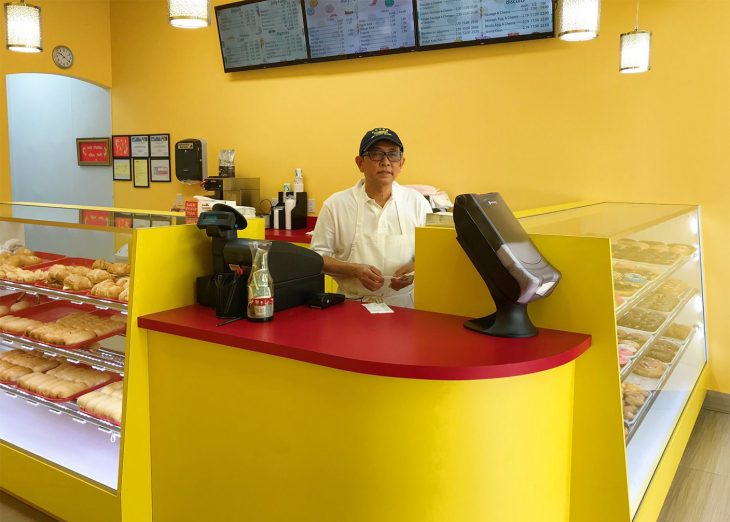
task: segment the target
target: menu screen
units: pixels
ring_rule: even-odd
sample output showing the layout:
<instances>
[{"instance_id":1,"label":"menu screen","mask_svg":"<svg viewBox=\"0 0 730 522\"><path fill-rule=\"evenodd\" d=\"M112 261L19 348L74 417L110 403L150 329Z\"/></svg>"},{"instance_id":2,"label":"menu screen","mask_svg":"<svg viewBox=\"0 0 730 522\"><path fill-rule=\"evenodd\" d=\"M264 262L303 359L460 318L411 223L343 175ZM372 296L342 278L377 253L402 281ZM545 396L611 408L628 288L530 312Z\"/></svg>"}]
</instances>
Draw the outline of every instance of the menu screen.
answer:
<instances>
[{"instance_id":1,"label":"menu screen","mask_svg":"<svg viewBox=\"0 0 730 522\"><path fill-rule=\"evenodd\" d=\"M232 4L216 7L216 15L225 71L229 72L242 69L302 61L307 59L307 48L300 0L260 0L260 1Z\"/></svg>"},{"instance_id":2,"label":"menu screen","mask_svg":"<svg viewBox=\"0 0 730 522\"><path fill-rule=\"evenodd\" d=\"M413 0L341 0L337 2L313 0L305 0L308 34L311 58L315 59L395 50L415 47Z\"/></svg>"},{"instance_id":3,"label":"menu screen","mask_svg":"<svg viewBox=\"0 0 730 522\"><path fill-rule=\"evenodd\" d=\"M215 7L225 72L231 72L249 69L361 56L372 54L428 50L444 47L553 37L554 0L246 0Z\"/></svg>"},{"instance_id":4,"label":"menu screen","mask_svg":"<svg viewBox=\"0 0 730 522\"><path fill-rule=\"evenodd\" d=\"M418 14L419 46L444 45L483 40L520 37L541 34L553 34L553 7L552 0L416 0Z\"/></svg>"}]
</instances>

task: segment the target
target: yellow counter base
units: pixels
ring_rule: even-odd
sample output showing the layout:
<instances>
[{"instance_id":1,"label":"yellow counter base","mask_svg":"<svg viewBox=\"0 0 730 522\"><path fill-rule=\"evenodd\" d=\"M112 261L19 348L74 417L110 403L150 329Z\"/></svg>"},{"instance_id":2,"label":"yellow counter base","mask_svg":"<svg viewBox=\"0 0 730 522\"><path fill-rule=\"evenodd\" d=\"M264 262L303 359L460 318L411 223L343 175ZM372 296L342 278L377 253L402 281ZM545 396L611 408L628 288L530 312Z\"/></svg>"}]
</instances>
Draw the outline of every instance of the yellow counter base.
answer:
<instances>
[{"instance_id":1,"label":"yellow counter base","mask_svg":"<svg viewBox=\"0 0 730 522\"><path fill-rule=\"evenodd\" d=\"M295 522L379 522L472 521L547 522L568 520L574 363L526 376L474 381L433 381L382 377L349 372L151 331L147 332L149 349L153 518L160 521L241 520Z\"/></svg>"}]
</instances>

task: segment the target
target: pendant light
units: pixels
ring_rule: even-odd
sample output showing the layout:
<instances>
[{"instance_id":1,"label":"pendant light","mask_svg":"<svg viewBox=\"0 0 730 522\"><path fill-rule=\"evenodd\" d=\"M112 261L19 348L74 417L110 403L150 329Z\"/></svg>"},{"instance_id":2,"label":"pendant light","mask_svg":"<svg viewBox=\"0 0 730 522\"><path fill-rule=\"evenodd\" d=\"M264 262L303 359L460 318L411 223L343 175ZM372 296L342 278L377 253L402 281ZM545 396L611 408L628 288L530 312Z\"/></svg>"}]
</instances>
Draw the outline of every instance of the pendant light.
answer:
<instances>
[{"instance_id":1,"label":"pendant light","mask_svg":"<svg viewBox=\"0 0 730 522\"><path fill-rule=\"evenodd\" d=\"M600 15L600 0L560 0L559 5L557 31L558 38L565 41L584 41L593 39L597 37L599 33Z\"/></svg>"},{"instance_id":2,"label":"pendant light","mask_svg":"<svg viewBox=\"0 0 730 522\"><path fill-rule=\"evenodd\" d=\"M643 31L639 29L639 0L637 0L636 21L635 30L630 32L621 34L620 39L620 72L625 74L636 73L641 73L649 71L651 67L650 59L651 51L651 40L652 34L648 31Z\"/></svg>"},{"instance_id":3,"label":"pendant light","mask_svg":"<svg viewBox=\"0 0 730 522\"><path fill-rule=\"evenodd\" d=\"M30 5L23 0L16 2L5 4L6 29L6 48L11 51L30 53L42 52L41 23L41 7Z\"/></svg>"},{"instance_id":4,"label":"pendant light","mask_svg":"<svg viewBox=\"0 0 730 522\"><path fill-rule=\"evenodd\" d=\"M210 4L210 0L168 0L169 14L169 22L173 27L182 28L193 29L206 27L210 25L210 17L209 12Z\"/></svg>"}]
</instances>

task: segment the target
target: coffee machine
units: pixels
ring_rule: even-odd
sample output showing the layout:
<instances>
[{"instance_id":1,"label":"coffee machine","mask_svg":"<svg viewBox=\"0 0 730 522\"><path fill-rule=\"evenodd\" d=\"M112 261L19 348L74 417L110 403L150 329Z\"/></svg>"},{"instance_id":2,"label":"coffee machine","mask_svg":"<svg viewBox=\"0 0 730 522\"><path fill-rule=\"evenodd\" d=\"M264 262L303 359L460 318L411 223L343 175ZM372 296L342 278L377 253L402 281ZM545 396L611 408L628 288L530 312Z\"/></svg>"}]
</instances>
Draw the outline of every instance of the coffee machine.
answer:
<instances>
[{"instance_id":1,"label":"coffee machine","mask_svg":"<svg viewBox=\"0 0 730 522\"><path fill-rule=\"evenodd\" d=\"M205 195L217 200L235 201L237 206L247 206L257 208L260 202L260 178L245 178L215 177L211 176L206 178L203 182L203 189L213 193Z\"/></svg>"}]
</instances>

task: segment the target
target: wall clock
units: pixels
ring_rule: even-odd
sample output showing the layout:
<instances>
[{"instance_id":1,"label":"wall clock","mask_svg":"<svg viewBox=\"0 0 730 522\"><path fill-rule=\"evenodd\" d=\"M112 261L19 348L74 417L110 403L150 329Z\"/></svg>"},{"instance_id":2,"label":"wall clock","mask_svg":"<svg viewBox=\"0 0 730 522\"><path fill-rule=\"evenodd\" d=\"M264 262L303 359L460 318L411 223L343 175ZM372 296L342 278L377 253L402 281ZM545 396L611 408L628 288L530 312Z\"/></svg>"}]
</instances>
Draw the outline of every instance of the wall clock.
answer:
<instances>
[{"instance_id":1,"label":"wall clock","mask_svg":"<svg viewBox=\"0 0 730 522\"><path fill-rule=\"evenodd\" d=\"M70 68L72 66L74 61L74 57L73 53L69 47L61 45L54 47L52 54L52 58L54 62L59 68L66 69Z\"/></svg>"}]
</instances>

